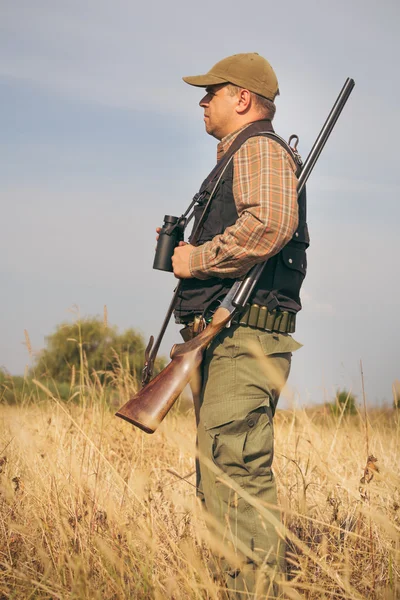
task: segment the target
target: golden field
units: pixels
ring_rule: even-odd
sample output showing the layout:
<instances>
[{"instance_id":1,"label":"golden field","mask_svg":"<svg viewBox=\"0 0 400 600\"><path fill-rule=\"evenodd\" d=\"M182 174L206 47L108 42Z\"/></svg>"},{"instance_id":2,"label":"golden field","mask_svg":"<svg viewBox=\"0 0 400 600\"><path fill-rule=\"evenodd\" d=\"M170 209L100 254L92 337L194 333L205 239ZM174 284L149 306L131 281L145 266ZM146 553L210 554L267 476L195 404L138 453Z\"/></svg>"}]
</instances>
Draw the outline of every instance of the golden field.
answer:
<instances>
[{"instance_id":1,"label":"golden field","mask_svg":"<svg viewBox=\"0 0 400 600\"><path fill-rule=\"evenodd\" d=\"M0 599L154 599L217 599L225 597L206 568L211 544L195 494L194 480L195 428L192 410L174 409L156 433L149 436L117 418L102 399L101 389L97 400L93 389L90 395L83 394L78 404L61 402L54 396L21 406L0 406ZM327 408L308 410L279 411L275 419L275 456L274 467L288 543L288 580L282 587L287 598L328 599L400 599L400 410L370 411L366 423L365 416L333 417Z\"/></svg>"}]
</instances>

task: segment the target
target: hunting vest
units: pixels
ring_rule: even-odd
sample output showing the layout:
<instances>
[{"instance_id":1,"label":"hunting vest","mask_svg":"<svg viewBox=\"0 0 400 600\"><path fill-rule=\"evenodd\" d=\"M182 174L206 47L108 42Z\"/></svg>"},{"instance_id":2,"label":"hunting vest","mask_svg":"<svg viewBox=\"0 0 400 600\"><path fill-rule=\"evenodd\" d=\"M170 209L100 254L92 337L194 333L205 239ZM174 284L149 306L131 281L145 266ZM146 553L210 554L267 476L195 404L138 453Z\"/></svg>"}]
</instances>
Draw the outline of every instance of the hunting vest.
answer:
<instances>
[{"instance_id":1,"label":"hunting vest","mask_svg":"<svg viewBox=\"0 0 400 600\"><path fill-rule=\"evenodd\" d=\"M298 198L299 220L298 226L292 238L281 251L269 259L250 299L250 303L268 307L269 311L286 311L296 314L301 308L300 289L306 273L306 250L309 244L309 237L306 219L306 193L305 187ZM209 241L235 223L238 217L232 189L234 169L231 157L248 138L260 135L271 138L280 143L296 162L296 158L290 148L279 136L275 136L270 121L263 120L253 123L240 133L221 160L228 163L218 183L206 215L200 227L195 244L197 246ZM196 315L201 314L209 318L236 280L224 278L213 277L205 280L193 278L182 280L181 288L175 310L176 322L187 323ZM201 217L205 204L219 177L212 176L218 168L218 164L203 183L198 194L199 200L194 210L194 230Z\"/></svg>"}]
</instances>

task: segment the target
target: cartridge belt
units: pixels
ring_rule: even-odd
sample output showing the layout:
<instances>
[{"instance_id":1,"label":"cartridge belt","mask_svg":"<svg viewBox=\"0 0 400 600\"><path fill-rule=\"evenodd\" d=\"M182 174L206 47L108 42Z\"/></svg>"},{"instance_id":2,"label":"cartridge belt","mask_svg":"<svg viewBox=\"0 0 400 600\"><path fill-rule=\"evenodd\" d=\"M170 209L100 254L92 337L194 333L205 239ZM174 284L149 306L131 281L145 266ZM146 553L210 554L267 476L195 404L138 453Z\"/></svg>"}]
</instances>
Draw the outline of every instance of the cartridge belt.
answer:
<instances>
[{"instance_id":1,"label":"cartridge belt","mask_svg":"<svg viewBox=\"0 0 400 600\"><path fill-rule=\"evenodd\" d=\"M243 311L233 317L232 322L255 328L282 333L292 333L295 331L296 313L293 313L286 311L275 310L271 311L265 306L260 306L256 304L247 305Z\"/></svg>"},{"instance_id":2,"label":"cartridge belt","mask_svg":"<svg viewBox=\"0 0 400 600\"><path fill-rule=\"evenodd\" d=\"M244 310L233 317L232 323L257 328L262 330L283 333L291 333L295 332L296 313L276 310L270 311L264 306L254 305L247 305ZM188 341L194 337L203 330L207 323L202 316L198 315L188 323L182 323L187 325L180 331L184 341Z\"/></svg>"}]
</instances>

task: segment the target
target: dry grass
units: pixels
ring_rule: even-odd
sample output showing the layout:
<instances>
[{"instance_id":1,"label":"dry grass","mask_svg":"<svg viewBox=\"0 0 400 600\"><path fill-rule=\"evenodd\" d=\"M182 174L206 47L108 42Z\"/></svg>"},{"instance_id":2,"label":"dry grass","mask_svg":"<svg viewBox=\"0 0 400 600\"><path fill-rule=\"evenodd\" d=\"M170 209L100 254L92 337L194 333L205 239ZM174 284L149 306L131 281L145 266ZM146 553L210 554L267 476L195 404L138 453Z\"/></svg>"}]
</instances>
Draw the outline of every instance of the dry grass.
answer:
<instances>
[{"instance_id":1,"label":"dry grass","mask_svg":"<svg viewBox=\"0 0 400 600\"><path fill-rule=\"evenodd\" d=\"M146 435L118 419L101 403L91 402L80 407L51 400L23 407L0 407L0 599L7 599L165 599L223 598L205 567L209 553L207 533L194 494L194 419L192 414L172 413L153 436ZM281 411L275 420L276 450L274 469L277 477L284 520L288 528L289 581L285 588L289 598L379 598L391 599L400 598L400 434L399 411L371 414L368 428L369 450L377 459L367 462L365 425L361 417L334 419L326 412Z\"/></svg>"}]
</instances>

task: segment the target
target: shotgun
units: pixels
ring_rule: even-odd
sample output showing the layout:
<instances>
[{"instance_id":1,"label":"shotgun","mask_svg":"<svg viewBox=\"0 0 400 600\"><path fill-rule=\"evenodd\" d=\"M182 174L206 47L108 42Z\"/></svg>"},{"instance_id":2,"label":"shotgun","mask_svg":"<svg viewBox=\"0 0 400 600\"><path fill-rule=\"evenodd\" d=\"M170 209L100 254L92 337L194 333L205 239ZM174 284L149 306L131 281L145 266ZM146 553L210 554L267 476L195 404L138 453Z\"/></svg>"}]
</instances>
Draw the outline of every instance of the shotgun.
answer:
<instances>
[{"instance_id":1,"label":"shotgun","mask_svg":"<svg viewBox=\"0 0 400 600\"><path fill-rule=\"evenodd\" d=\"M210 323L202 332L193 339L185 343L175 344L171 350L170 355L171 361L155 378L150 381L119 410L116 415L141 429L147 433L153 433L157 428L192 377L202 361L204 352L212 340L223 328L228 327L234 315L246 305L266 263L264 262L254 266L243 281L236 281L214 314ZM300 194L338 118L356 82L348 77L303 166L299 176L297 190Z\"/></svg>"}]
</instances>

